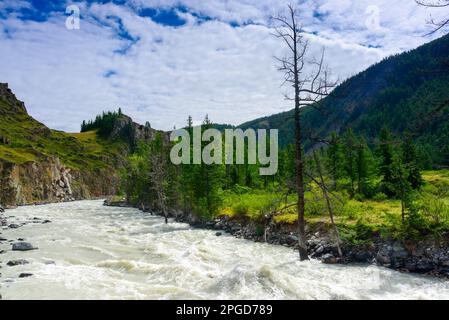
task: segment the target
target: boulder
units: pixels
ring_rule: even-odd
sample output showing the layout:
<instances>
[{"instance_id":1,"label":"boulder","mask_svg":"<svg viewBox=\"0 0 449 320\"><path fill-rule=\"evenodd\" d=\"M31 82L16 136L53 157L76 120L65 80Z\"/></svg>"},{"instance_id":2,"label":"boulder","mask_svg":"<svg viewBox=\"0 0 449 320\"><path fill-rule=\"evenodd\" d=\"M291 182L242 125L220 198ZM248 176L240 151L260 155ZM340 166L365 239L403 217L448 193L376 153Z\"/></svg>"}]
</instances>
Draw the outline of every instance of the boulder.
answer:
<instances>
[{"instance_id":1,"label":"boulder","mask_svg":"<svg viewBox=\"0 0 449 320\"><path fill-rule=\"evenodd\" d=\"M392 248L392 250L391 257L397 259L403 259L407 258L409 254L408 253L406 249L400 244L396 243Z\"/></svg>"},{"instance_id":2,"label":"boulder","mask_svg":"<svg viewBox=\"0 0 449 320\"><path fill-rule=\"evenodd\" d=\"M381 265L386 266L390 264L391 262L391 260L389 256L383 252L380 251L376 256L376 261Z\"/></svg>"},{"instance_id":3,"label":"boulder","mask_svg":"<svg viewBox=\"0 0 449 320\"><path fill-rule=\"evenodd\" d=\"M370 253L371 252L364 251L360 251L352 254L352 260L353 258L354 262L365 263L371 261L373 257L372 256Z\"/></svg>"},{"instance_id":4,"label":"boulder","mask_svg":"<svg viewBox=\"0 0 449 320\"><path fill-rule=\"evenodd\" d=\"M19 278L23 278L32 276L34 274L28 273L20 273Z\"/></svg>"},{"instance_id":5,"label":"boulder","mask_svg":"<svg viewBox=\"0 0 449 320\"><path fill-rule=\"evenodd\" d=\"M32 245L31 243L25 242L15 242L17 243L13 243L12 248L13 251L25 251L37 249L37 248Z\"/></svg>"},{"instance_id":6,"label":"boulder","mask_svg":"<svg viewBox=\"0 0 449 320\"><path fill-rule=\"evenodd\" d=\"M334 264L338 263L338 259L331 254L329 253L322 256L322 263L327 264Z\"/></svg>"},{"instance_id":7,"label":"boulder","mask_svg":"<svg viewBox=\"0 0 449 320\"><path fill-rule=\"evenodd\" d=\"M5 210L1 204L0 205L0 213L3 213Z\"/></svg>"},{"instance_id":8,"label":"boulder","mask_svg":"<svg viewBox=\"0 0 449 320\"><path fill-rule=\"evenodd\" d=\"M13 266L29 264L30 263L26 260L22 259L17 259L19 260L11 260L7 262L7 266L13 267L11 266Z\"/></svg>"},{"instance_id":9,"label":"boulder","mask_svg":"<svg viewBox=\"0 0 449 320\"><path fill-rule=\"evenodd\" d=\"M434 264L430 261L425 259L421 259L416 265L416 270L417 272L421 272L423 273L431 271L435 269L435 268Z\"/></svg>"},{"instance_id":10,"label":"boulder","mask_svg":"<svg viewBox=\"0 0 449 320\"><path fill-rule=\"evenodd\" d=\"M8 227L12 229L16 229L20 227L19 225L15 224L10 224Z\"/></svg>"},{"instance_id":11,"label":"boulder","mask_svg":"<svg viewBox=\"0 0 449 320\"><path fill-rule=\"evenodd\" d=\"M210 229L214 228L215 224L215 222L213 221L207 221L205 225L207 229L208 228Z\"/></svg>"},{"instance_id":12,"label":"boulder","mask_svg":"<svg viewBox=\"0 0 449 320\"><path fill-rule=\"evenodd\" d=\"M216 232L215 235L217 236L221 236L222 234L222 232Z\"/></svg>"},{"instance_id":13,"label":"boulder","mask_svg":"<svg viewBox=\"0 0 449 320\"><path fill-rule=\"evenodd\" d=\"M315 254L319 255L319 254L323 253L324 249L324 247L320 245L315 251Z\"/></svg>"}]
</instances>

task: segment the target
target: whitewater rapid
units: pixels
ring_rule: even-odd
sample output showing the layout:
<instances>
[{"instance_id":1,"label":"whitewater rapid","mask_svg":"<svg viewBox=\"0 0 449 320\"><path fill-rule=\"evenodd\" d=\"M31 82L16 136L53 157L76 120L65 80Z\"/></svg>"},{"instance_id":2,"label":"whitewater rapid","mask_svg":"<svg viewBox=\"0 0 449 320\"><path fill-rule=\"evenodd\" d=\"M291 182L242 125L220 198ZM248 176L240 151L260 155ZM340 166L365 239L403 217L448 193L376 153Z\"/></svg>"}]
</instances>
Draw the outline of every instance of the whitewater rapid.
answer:
<instances>
[{"instance_id":1,"label":"whitewater rapid","mask_svg":"<svg viewBox=\"0 0 449 320\"><path fill-rule=\"evenodd\" d=\"M31 220L36 217L53 221L46 224L29 223L17 229L2 229L2 237L15 240L24 238L40 249L26 252L11 251L10 243L0 243L0 250L9 250L0 256L1 263L0 292L4 299L449 299L449 281L428 277L406 274L383 268L365 265L342 266L336 265L324 265L317 261L299 262L296 252L289 248L237 239L229 235L216 236L215 231L194 229L185 224L172 222L165 226L162 218L130 208L103 207L102 201L80 201L67 203L23 207L5 212L10 223L18 223ZM6 266L7 260L26 259L30 264L11 267ZM21 272L32 273L32 277L18 278Z\"/></svg>"}]
</instances>

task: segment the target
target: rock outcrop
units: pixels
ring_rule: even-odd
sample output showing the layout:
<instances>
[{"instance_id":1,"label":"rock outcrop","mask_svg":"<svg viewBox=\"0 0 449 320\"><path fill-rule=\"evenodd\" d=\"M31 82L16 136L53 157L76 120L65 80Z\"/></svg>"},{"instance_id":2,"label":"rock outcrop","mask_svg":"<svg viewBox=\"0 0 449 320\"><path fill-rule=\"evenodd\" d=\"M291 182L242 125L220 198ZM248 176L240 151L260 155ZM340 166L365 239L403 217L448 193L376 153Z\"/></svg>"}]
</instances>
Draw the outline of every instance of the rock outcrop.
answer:
<instances>
[{"instance_id":1,"label":"rock outcrop","mask_svg":"<svg viewBox=\"0 0 449 320\"><path fill-rule=\"evenodd\" d=\"M0 98L6 102L8 107L8 111L18 113L27 113L27 111L24 102L18 100L10 88L9 88L7 83L0 83ZM1 109L0 108L0 112L4 112L7 110Z\"/></svg>"},{"instance_id":2,"label":"rock outcrop","mask_svg":"<svg viewBox=\"0 0 449 320\"><path fill-rule=\"evenodd\" d=\"M131 150L116 151L113 155L110 151L106 154L96 153L84 154L92 145L85 144L69 134L53 131L28 115L24 102L18 100L6 83L0 83L0 207L10 208L19 205L67 201L95 198L103 196L115 194L119 185L118 168L122 168L125 164L127 153ZM123 120L114 127L114 134L118 134L127 128L132 128L133 139L152 139L154 130L134 123L130 118L123 116ZM98 144L94 147L101 151L102 145Z\"/></svg>"},{"instance_id":3,"label":"rock outcrop","mask_svg":"<svg viewBox=\"0 0 449 320\"><path fill-rule=\"evenodd\" d=\"M18 165L0 160L0 170L1 202L10 206L19 205L43 201L67 201L75 199L72 188L72 177L69 169L65 168L56 157L51 157L40 162L32 162Z\"/></svg>"}]
</instances>

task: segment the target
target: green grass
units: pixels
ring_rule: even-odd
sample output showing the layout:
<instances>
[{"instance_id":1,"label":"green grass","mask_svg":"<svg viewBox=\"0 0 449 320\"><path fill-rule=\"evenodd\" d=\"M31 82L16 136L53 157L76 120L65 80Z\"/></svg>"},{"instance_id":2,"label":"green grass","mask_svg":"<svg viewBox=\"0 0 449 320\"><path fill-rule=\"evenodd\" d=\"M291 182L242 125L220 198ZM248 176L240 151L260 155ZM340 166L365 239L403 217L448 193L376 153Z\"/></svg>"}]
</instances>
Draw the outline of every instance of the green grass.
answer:
<instances>
[{"instance_id":1,"label":"green grass","mask_svg":"<svg viewBox=\"0 0 449 320\"><path fill-rule=\"evenodd\" d=\"M332 203L335 221L340 230L343 239L356 243L372 241L374 235L381 235L387 237L393 237L408 236L410 226L402 224L401 204L399 200L390 199L380 200L361 200L351 199L343 192L334 192L338 199L334 197ZM220 214L236 218L244 218L259 221L267 214L275 212L273 219L277 224L297 224L297 215L295 203L296 199L295 195L289 195L286 200L282 192L276 192L250 189L243 193L237 193L228 191L223 194L224 198L223 204L220 210ZM422 234L449 230L449 194L441 196L441 185L449 187L449 170L423 172L423 177L426 182L421 191L417 194L414 203L419 209L421 220ZM314 185L305 193L306 209L305 214L307 222L312 225L318 224L330 226L330 220L326 204L319 189Z\"/></svg>"},{"instance_id":2,"label":"green grass","mask_svg":"<svg viewBox=\"0 0 449 320\"><path fill-rule=\"evenodd\" d=\"M9 162L20 164L33 161L37 158L34 154L30 153L25 149L21 149L19 148L15 149L13 148L9 148L3 145L0 145L0 159L3 159Z\"/></svg>"},{"instance_id":3,"label":"green grass","mask_svg":"<svg viewBox=\"0 0 449 320\"><path fill-rule=\"evenodd\" d=\"M124 146L122 142L115 142L99 138L94 131L82 133L67 133L49 129L25 113L14 111L4 101L0 100L0 135L7 138L10 144L0 144L0 159L9 162L20 164L28 162L37 161L52 156L58 156L65 165L73 169L95 169L108 168L124 154L123 150Z\"/></svg>"}]
</instances>

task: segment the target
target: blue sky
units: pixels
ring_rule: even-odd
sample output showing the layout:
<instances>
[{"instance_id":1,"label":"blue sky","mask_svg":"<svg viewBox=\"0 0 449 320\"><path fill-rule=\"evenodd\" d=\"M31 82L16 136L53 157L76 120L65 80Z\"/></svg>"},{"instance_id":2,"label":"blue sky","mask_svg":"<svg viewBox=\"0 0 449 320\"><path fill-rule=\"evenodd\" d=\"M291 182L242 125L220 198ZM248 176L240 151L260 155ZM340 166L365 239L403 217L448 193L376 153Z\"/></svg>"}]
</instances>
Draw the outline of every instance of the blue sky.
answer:
<instances>
[{"instance_id":1,"label":"blue sky","mask_svg":"<svg viewBox=\"0 0 449 320\"><path fill-rule=\"evenodd\" d=\"M269 17L285 9L287 1L271 0L187 0L45 1L1 0L0 8L0 82L8 82L20 100L24 100L31 115L53 128L69 131L77 131L82 120L92 118L101 111L120 108L139 122L149 121L154 128L167 129L182 126L190 114L199 122L207 112L213 121L236 124L262 116L292 109L292 104L282 98L289 88L280 86L283 75L277 72L273 56L283 54L284 50L280 42L273 37ZM423 36L428 30L426 22L431 15L436 18L448 12L418 7L413 0L317 0L298 3L301 19L311 45L311 57L325 47L328 63L335 77L343 80L389 55L414 48L441 35ZM80 30L66 30L66 7L72 4L78 5L81 15Z\"/></svg>"}]
</instances>

